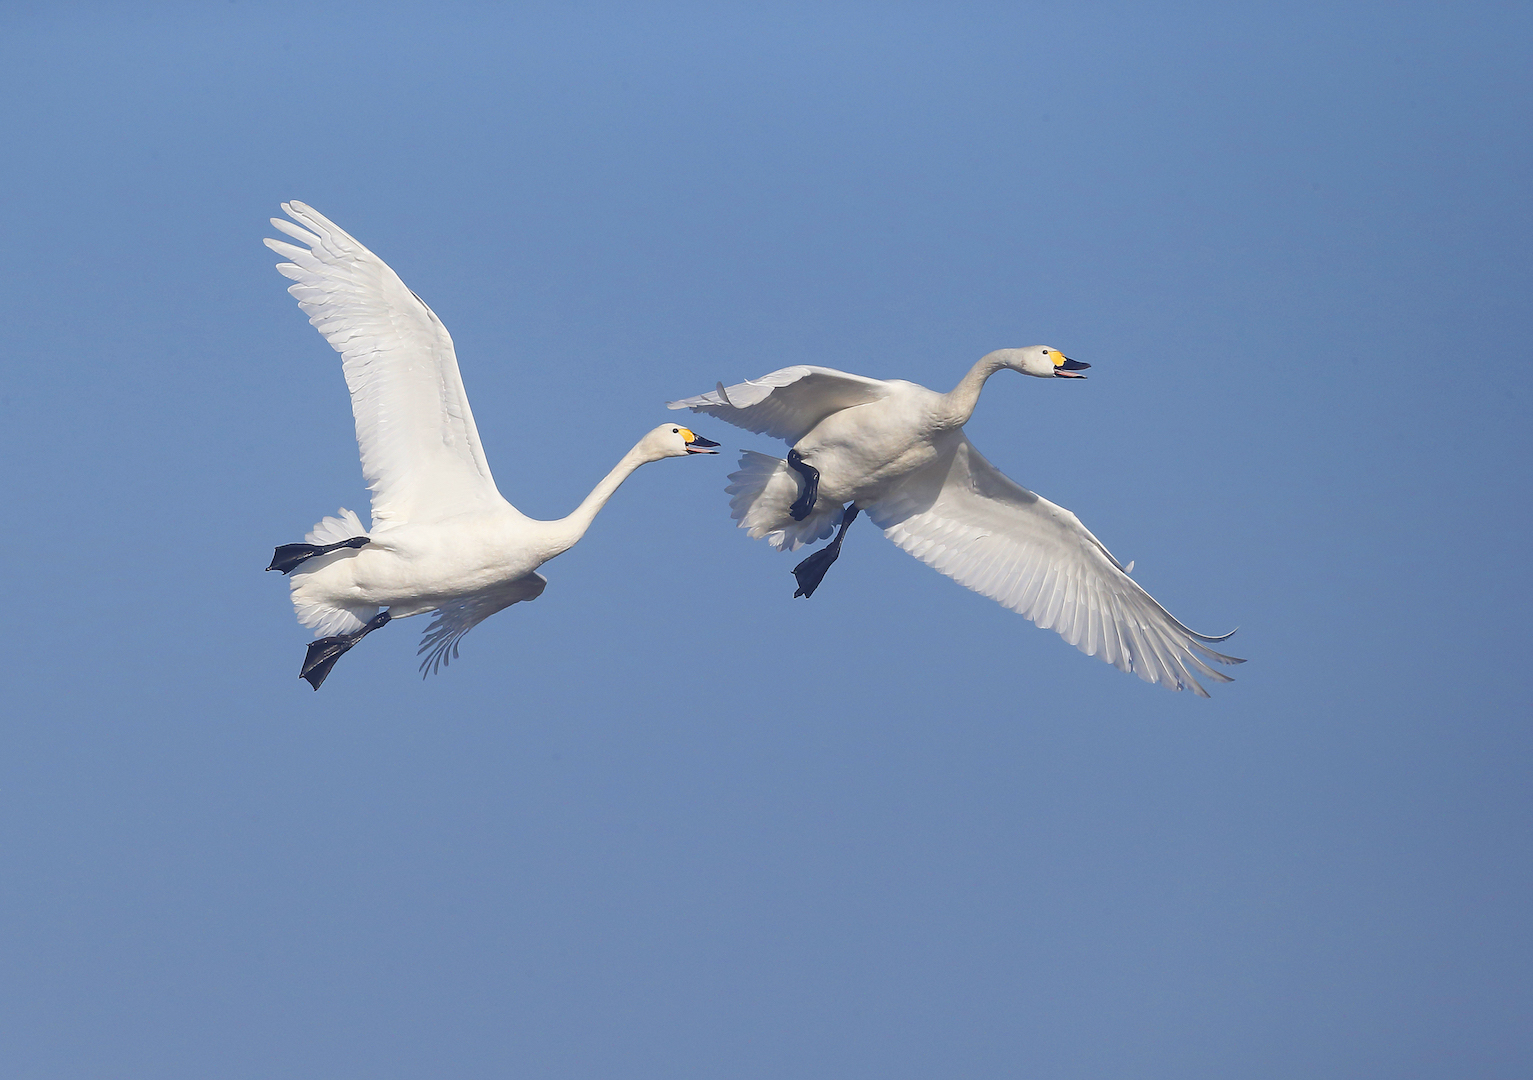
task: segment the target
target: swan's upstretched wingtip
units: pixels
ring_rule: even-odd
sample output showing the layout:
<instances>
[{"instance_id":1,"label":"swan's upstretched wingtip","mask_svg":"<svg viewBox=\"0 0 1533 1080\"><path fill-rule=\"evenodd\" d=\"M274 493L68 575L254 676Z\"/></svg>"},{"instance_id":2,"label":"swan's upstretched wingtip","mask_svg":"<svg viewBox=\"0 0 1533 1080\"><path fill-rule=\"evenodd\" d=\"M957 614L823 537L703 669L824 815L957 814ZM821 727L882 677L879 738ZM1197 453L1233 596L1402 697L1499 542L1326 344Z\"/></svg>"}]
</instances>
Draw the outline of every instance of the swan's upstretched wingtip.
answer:
<instances>
[{"instance_id":1,"label":"swan's upstretched wingtip","mask_svg":"<svg viewBox=\"0 0 1533 1080\"><path fill-rule=\"evenodd\" d=\"M726 407L735 409L735 405L730 399L727 391L722 382L717 382L715 391L707 393L690 398L666 402L667 408L672 410L689 409L695 412L702 412L710 408Z\"/></svg>"},{"instance_id":2,"label":"swan's upstretched wingtip","mask_svg":"<svg viewBox=\"0 0 1533 1080\"><path fill-rule=\"evenodd\" d=\"M1223 635L1215 636L1204 635L1183 627L1198 644L1199 651L1215 659L1221 663L1233 665L1245 663L1246 659L1227 655L1211 649L1203 648L1204 645L1224 642L1238 632L1239 626Z\"/></svg>"},{"instance_id":3,"label":"swan's upstretched wingtip","mask_svg":"<svg viewBox=\"0 0 1533 1080\"><path fill-rule=\"evenodd\" d=\"M1228 665L1237 665L1246 663L1246 658L1237 657L1221 653L1211 649L1201 650L1219 662ZM1201 635L1197 635L1202 642L1215 643L1223 642L1233 636L1241 628L1237 628L1223 635L1215 637L1205 637Z\"/></svg>"},{"instance_id":4,"label":"swan's upstretched wingtip","mask_svg":"<svg viewBox=\"0 0 1533 1080\"><path fill-rule=\"evenodd\" d=\"M1207 659L1211 659L1218 663L1231 666L1245 663L1246 659L1225 654L1212 649L1205 645L1200 641L1194 641L1193 646L1196 654ZM1210 671L1208 673L1217 677L1224 681L1232 681L1229 676L1225 676L1219 673ZM1225 638L1207 639L1208 640L1221 641Z\"/></svg>"}]
</instances>

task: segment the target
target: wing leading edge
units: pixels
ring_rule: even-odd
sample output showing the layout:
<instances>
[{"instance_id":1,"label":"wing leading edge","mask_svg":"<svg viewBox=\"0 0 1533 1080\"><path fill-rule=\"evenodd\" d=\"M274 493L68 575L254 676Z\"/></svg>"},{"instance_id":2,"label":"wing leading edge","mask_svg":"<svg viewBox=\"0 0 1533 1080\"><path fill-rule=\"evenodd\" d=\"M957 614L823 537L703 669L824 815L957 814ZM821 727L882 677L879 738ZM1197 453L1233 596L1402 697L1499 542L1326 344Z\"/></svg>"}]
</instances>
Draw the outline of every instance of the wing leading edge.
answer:
<instances>
[{"instance_id":1,"label":"wing leading edge","mask_svg":"<svg viewBox=\"0 0 1533 1080\"><path fill-rule=\"evenodd\" d=\"M716 390L697 396L667 403L669 408L706 413L747 430L795 444L827 416L844 409L882 399L889 391L882 381L827 368L797 365L728 387L719 384Z\"/></svg>"}]
</instances>

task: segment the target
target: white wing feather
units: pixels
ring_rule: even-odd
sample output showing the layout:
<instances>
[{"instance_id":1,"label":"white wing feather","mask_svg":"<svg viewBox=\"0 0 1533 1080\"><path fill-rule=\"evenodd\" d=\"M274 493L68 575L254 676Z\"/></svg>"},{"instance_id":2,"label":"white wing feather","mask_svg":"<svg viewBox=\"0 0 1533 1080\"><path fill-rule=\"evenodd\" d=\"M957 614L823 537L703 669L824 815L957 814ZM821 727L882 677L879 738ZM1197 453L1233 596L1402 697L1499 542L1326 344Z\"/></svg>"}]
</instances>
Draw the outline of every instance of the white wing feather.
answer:
<instances>
[{"instance_id":1,"label":"white wing feather","mask_svg":"<svg viewBox=\"0 0 1533 1080\"><path fill-rule=\"evenodd\" d=\"M394 271L353 237L305 204L295 201L281 206L299 225L273 218L273 226L307 247L266 239L266 246L289 260L276 268L296 283L288 288L312 323L343 358L343 369L352 401L363 474L372 493L372 528L436 521L462 513L508 506L497 491L482 449L447 330L427 305L408 289Z\"/></svg>"},{"instance_id":2,"label":"white wing feather","mask_svg":"<svg viewBox=\"0 0 1533 1080\"><path fill-rule=\"evenodd\" d=\"M667 403L670 409L688 408L695 412L706 413L744 429L795 444L824 418L844 409L882 399L888 392L885 382L828 368L800 365L772 372L758 379L747 381L690 398Z\"/></svg>"},{"instance_id":3,"label":"white wing feather","mask_svg":"<svg viewBox=\"0 0 1533 1080\"><path fill-rule=\"evenodd\" d=\"M1224 640L1195 633L1180 623L1124 572L1123 567L1071 512L1048 501L1006 478L962 436L947 455L903 484L900 494L866 508L869 516L895 544L966 587L998 601L1045 629L1053 629L1087 655L1094 655L1149 682L1208 696L1193 674L1226 683L1229 677L1209 667L1205 659L1226 665L1244 662L1209 649L1207 644Z\"/></svg>"},{"instance_id":4,"label":"white wing feather","mask_svg":"<svg viewBox=\"0 0 1533 1080\"><path fill-rule=\"evenodd\" d=\"M481 592L459 603L442 607L435 612L434 619L423 634L418 654L424 657L420 665L422 677L450 664L450 660L458 658L458 643L467 632L490 616L517 602L534 600L543 593L548 580L536 572Z\"/></svg>"}]
</instances>

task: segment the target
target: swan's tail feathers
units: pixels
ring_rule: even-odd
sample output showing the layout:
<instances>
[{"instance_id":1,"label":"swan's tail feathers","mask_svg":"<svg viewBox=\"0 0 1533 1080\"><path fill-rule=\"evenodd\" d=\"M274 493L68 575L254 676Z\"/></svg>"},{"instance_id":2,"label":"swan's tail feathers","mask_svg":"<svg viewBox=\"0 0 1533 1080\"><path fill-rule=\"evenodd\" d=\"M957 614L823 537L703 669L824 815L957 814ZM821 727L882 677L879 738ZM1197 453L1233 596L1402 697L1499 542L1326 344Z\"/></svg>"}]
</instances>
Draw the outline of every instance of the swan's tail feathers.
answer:
<instances>
[{"instance_id":1,"label":"swan's tail feathers","mask_svg":"<svg viewBox=\"0 0 1533 1080\"><path fill-rule=\"evenodd\" d=\"M368 535L368 529L363 526L357 514L349 509L341 508L338 512L339 517L326 517L316 525L306 537L308 543L316 545L328 545Z\"/></svg>"},{"instance_id":2,"label":"swan's tail feathers","mask_svg":"<svg viewBox=\"0 0 1533 1080\"><path fill-rule=\"evenodd\" d=\"M297 618L302 625L313 629L317 637L324 637L355 632L360 629L378 614L378 605L347 605L320 598L306 596L302 586L304 580L295 574L293 578L292 598Z\"/></svg>"},{"instance_id":3,"label":"swan's tail feathers","mask_svg":"<svg viewBox=\"0 0 1533 1080\"><path fill-rule=\"evenodd\" d=\"M726 490L731 496L731 517L754 539L765 539L774 550L794 550L828 537L834 532L842 513L841 505L821 500L804 520L794 521L788 509L800 495L801 478L781 459L750 451L743 451L738 470L728 476L730 483Z\"/></svg>"},{"instance_id":4,"label":"swan's tail feathers","mask_svg":"<svg viewBox=\"0 0 1533 1080\"><path fill-rule=\"evenodd\" d=\"M314 574L340 559L351 557L356 550L371 542L355 512L342 508L338 517L326 517L310 531L304 545L287 545L278 549L271 568L278 568L289 574L291 597L299 623L314 629L317 636L323 637L355 632L360 629L378 614L378 606L340 601L314 586ZM294 556L293 565L283 568L277 564L285 551Z\"/></svg>"}]
</instances>

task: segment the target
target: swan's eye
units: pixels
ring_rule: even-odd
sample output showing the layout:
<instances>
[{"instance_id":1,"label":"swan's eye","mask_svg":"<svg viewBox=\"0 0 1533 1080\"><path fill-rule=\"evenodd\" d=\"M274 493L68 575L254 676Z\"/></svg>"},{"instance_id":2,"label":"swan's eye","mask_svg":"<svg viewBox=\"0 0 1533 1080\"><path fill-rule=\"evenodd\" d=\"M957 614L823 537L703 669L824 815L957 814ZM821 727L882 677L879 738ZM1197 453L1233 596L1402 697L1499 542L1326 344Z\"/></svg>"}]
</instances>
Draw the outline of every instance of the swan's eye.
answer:
<instances>
[{"instance_id":1,"label":"swan's eye","mask_svg":"<svg viewBox=\"0 0 1533 1080\"><path fill-rule=\"evenodd\" d=\"M673 428L673 433L677 433L679 434L680 429L678 428Z\"/></svg>"}]
</instances>

